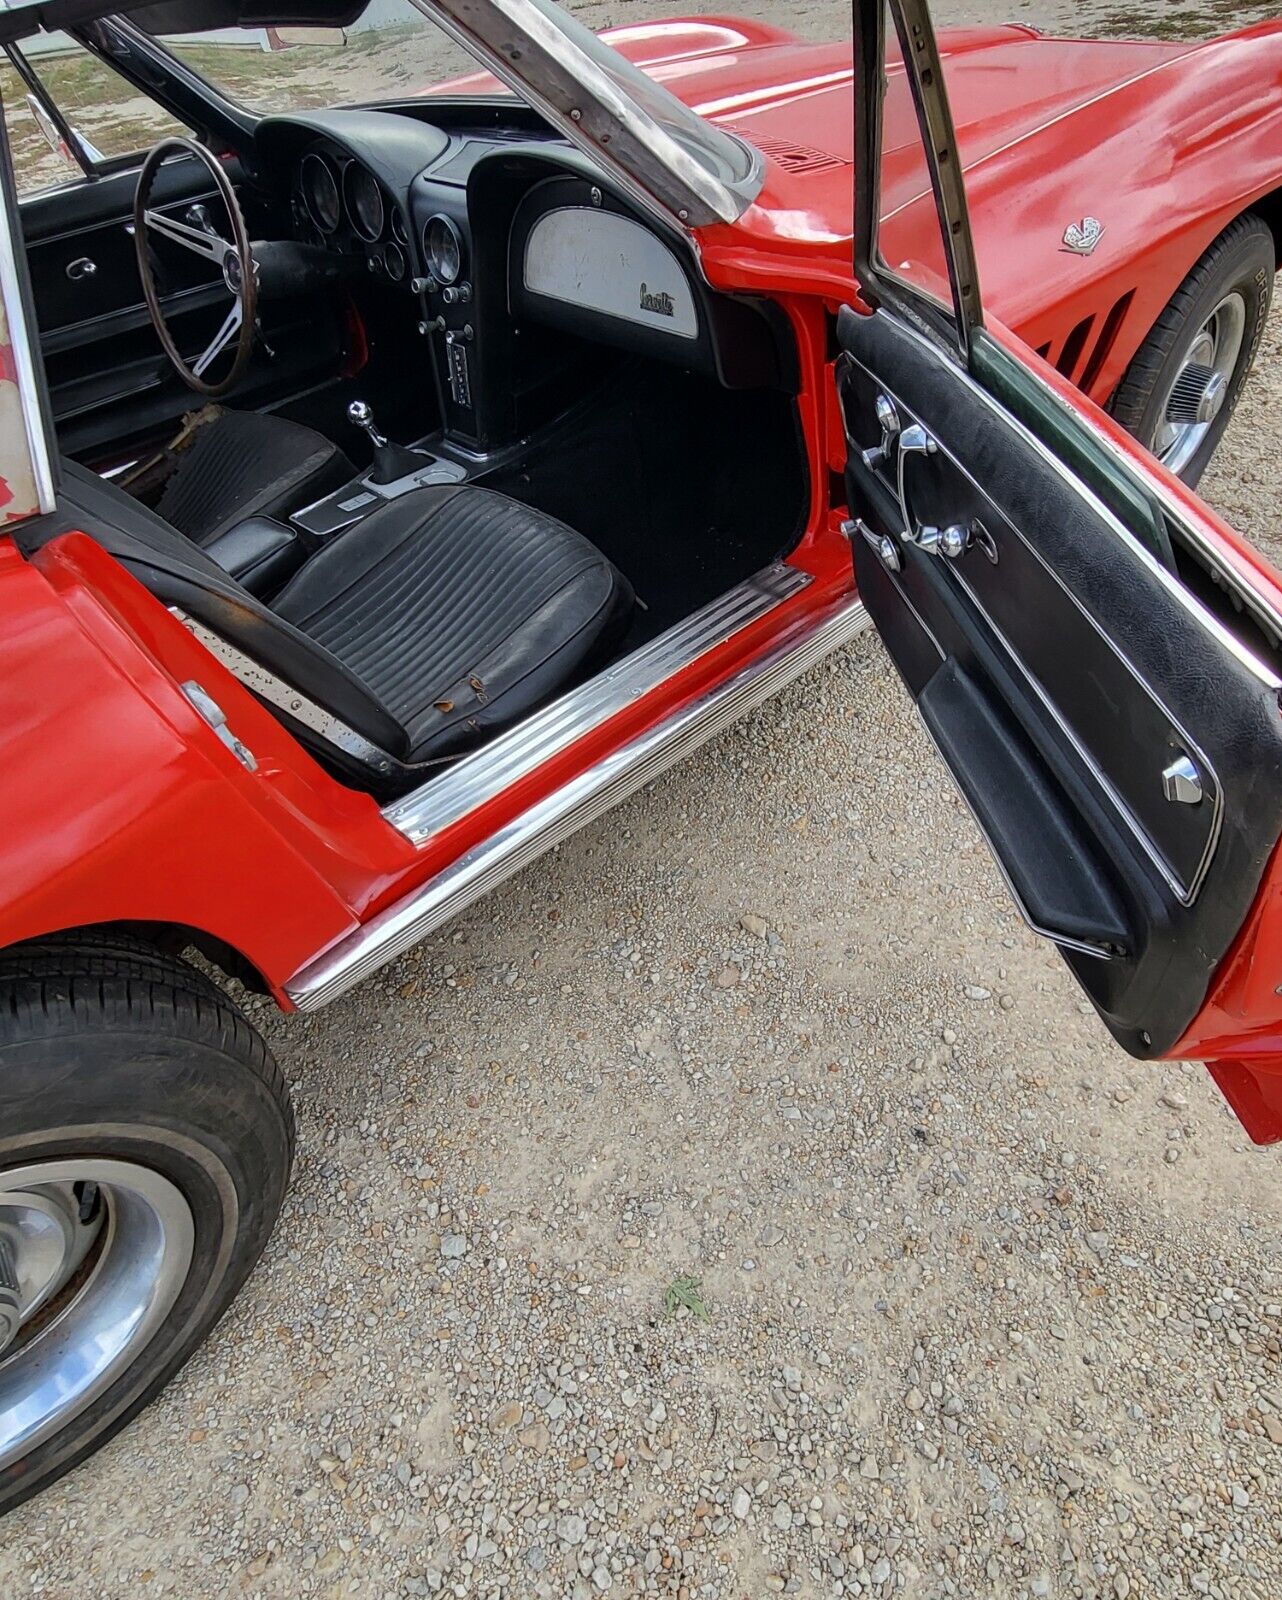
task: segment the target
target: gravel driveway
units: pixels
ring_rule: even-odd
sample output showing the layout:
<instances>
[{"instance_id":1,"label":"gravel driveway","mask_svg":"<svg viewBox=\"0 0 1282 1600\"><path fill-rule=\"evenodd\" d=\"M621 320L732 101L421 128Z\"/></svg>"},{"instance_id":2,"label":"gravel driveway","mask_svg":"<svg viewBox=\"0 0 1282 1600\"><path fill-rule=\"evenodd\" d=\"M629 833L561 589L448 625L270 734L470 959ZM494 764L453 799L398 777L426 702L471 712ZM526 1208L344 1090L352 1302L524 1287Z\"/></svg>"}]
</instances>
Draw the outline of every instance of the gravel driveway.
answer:
<instances>
[{"instance_id":1,"label":"gravel driveway","mask_svg":"<svg viewBox=\"0 0 1282 1600\"><path fill-rule=\"evenodd\" d=\"M163 1397L97 1458L0 1527L0 1585L10 1596L635 1596L1180 1596L1273 1600L1282 1590L1282 1173L1278 1155L1252 1151L1201 1067L1141 1066L1113 1046L1052 951L1028 936L878 645L871 637L833 659L690 762L536 866L344 1002L310 1021L256 1012L294 1085L301 1139L293 1192L264 1263L219 1331ZM1282 319L1278 319L1207 494L1248 533L1282 528L1278 466ZM1029 4L1018 17L1079 27L1226 25L1269 7ZM758 6L815 34L840 32L849 12L834 4ZM943 16L994 17L995 5L940 5ZM630 12L619 5L581 8L596 26ZM664 1308L673 1282L696 1311Z\"/></svg>"}]
</instances>

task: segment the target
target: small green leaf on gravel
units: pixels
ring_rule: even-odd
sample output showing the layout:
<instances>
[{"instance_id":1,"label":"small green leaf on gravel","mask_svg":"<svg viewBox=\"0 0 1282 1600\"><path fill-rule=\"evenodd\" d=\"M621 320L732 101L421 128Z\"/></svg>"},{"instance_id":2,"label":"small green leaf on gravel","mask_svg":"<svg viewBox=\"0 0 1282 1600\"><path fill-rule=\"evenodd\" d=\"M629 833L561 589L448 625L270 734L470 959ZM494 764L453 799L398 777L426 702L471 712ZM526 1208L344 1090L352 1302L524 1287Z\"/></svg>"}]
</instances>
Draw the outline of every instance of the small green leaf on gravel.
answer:
<instances>
[{"instance_id":1,"label":"small green leaf on gravel","mask_svg":"<svg viewBox=\"0 0 1282 1600\"><path fill-rule=\"evenodd\" d=\"M704 1323L710 1323L711 1319L701 1297L701 1279L684 1273L674 1278L667 1288L665 1294L665 1311L668 1317L674 1317L679 1307L684 1307Z\"/></svg>"}]
</instances>

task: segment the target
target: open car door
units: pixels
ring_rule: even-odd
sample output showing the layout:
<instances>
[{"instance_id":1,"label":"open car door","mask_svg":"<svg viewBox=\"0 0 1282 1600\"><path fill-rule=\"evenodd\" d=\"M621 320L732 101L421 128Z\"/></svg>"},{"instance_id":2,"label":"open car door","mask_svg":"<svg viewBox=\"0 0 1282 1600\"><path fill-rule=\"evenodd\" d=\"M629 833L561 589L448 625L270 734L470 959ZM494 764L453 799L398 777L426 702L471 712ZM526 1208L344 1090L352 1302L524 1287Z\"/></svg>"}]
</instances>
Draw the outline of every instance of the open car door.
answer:
<instances>
[{"instance_id":1,"label":"open car door","mask_svg":"<svg viewBox=\"0 0 1282 1600\"><path fill-rule=\"evenodd\" d=\"M1282 592L1273 573L1117 427L1008 335L986 325L943 69L924 0L856 0L856 272L864 302L840 315L838 381L848 446L847 486L858 588L936 744L966 798L1030 927L1055 942L1115 1037L1134 1055L1203 1058L1256 1141L1282 1139L1282 707Z\"/></svg>"}]
</instances>

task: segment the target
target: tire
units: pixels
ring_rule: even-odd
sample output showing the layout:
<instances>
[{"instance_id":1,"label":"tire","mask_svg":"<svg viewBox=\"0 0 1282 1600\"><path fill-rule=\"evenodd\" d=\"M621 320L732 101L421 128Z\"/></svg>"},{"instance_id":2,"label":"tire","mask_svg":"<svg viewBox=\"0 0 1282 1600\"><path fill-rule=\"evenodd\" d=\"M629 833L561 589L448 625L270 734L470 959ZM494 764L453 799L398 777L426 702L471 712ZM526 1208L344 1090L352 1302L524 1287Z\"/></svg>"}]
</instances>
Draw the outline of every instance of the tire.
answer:
<instances>
[{"instance_id":1,"label":"tire","mask_svg":"<svg viewBox=\"0 0 1282 1600\"><path fill-rule=\"evenodd\" d=\"M153 1398L206 1337L239 1290L267 1242L282 1204L292 1158L293 1126L285 1083L263 1040L226 996L192 967L128 936L90 934L44 941L0 952L0 1342L10 1341L0 1353L0 1515L11 1509L90 1455ZM120 1306L132 1306L134 1321L119 1316Z\"/></svg>"},{"instance_id":2,"label":"tire","mask_svg":"<svg viewBox=\"0 0 1282 1600\"><path fill-rule=\"evenodd\" d=\"M1177 291L1131 363L1109 406L1114 417L1191 486L1197 485L1226 429L1256 355L1270 306L1278 252L1271 230L1261 217L1249 213L1234 221L1213 243ZM1169 409L1187 417L1172 390L1200 333L1221 306L1240 297L1244 321L1236 354L1229 350L1221 375L1223 386L1216 413L1208 422L1171 420ZM1189 430L1177 441L1171 437L1176 427ZM1235 330L1239 313L1234 308L1231 320Z\"/></svg>"}]
</instances>

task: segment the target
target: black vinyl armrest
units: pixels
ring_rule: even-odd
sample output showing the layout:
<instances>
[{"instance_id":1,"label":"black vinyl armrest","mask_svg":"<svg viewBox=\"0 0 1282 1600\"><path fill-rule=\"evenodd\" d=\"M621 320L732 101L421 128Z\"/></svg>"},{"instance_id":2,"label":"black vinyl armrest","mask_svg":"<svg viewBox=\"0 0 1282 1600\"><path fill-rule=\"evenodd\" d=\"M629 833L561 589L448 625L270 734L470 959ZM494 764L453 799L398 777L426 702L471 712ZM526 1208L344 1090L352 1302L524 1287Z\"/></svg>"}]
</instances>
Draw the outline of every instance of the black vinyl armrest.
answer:
<instances>
[{"instance_id":1,"label":"black vinyl armrest","mask_svg":"<svg viewBox=\"0 0 1282 1600\"><path fill-rule=\"evenodd\" d=\"M205 553L220 567L254 596L261 598L278 590L301 565L305 555L305 549L297 534L284 524L265 516L253 516L237 524L204 546Z\"/></svg>"}]
</instances>

